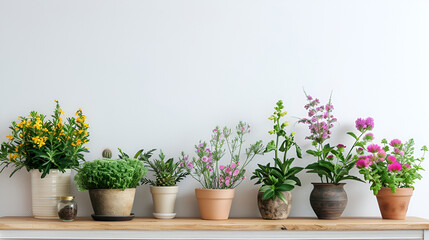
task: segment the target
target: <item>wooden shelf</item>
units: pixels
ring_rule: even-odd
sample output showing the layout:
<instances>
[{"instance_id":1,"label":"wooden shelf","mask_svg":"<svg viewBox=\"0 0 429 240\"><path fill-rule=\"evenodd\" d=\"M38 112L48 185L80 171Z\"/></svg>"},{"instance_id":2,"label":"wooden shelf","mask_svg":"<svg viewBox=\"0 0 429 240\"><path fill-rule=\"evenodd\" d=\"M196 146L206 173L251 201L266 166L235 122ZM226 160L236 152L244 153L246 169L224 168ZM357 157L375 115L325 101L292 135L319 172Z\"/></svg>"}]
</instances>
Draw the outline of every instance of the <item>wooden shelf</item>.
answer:
<instances>
[{"instance_id":1,"label":"wooden shelf","mask_svg":"<svg viewBox=\"0 0 429 240\"><path fill-rule=\"evenodd\" d=\"M286 220L263 220L259 218L234 218L227 220L215 221L217 220L204 220L193 218L179 218L168 220L162 220L150 218L136 218L130 221L118 221L114 222L104 221L94 221L90 218L79 218L72 222L62 222L58 220L47 220L35 219L31 217L0 217L0 230L134 230L151 231L162 230L209 230L232 231L267 231L280 230L303 231L344 231L383 230L429 230L429 220L415 217L410 217L405 220L384 220L380 218L371 218L367 217L359 218L342 218L338 220L320 220L313 218L290 218Z\"/></svg>"}]
</instances>

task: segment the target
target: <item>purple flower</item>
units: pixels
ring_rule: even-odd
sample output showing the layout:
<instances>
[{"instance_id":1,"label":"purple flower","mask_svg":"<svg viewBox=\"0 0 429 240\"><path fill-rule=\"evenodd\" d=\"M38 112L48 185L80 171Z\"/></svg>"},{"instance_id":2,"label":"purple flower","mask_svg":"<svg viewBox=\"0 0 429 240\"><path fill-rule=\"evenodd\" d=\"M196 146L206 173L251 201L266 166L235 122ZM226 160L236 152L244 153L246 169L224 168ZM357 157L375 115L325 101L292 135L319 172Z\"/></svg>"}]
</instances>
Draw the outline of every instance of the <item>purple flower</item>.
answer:
<instances>
[{"instance_id":1,"label":"purple flower","mask_svg":"<svg viewBox=\"0 0 429 240\"><path fill-rule=\"evenodd\" d=\"M374 119L370 117L368 117L365 121L365 122L367 126L367 130L372 130L374 127Z\"/></svg>"},{"instance_id":2,"label":"purple flower","mask_svg":"<svg viewBox=\"0 0 429 240\"><path fill-rule=\"evenodd\" d=\"M393 141L392 139L389 145L393 147L400 147L401 143L402 145L401 140L397 139L393 139Z\"/></svg>"},{"instance_id":3,"label":"purple flower","mask_svg":"<svg viewBox=\"0 0 429 240\"><path fill-rule=\"evenodd\" d=\"M312 100L314 99L309 95L307 95L307 99L311 101Z\"/></svg>"},{"instance_id":4,"label":"purple flower","mask_svg":"<svg viewBox=\"0 0 429 240\"><path fill-rule=\"evenodd\" d=\"M198 146L198 148L203 148L204 146L203 142L202 144L201 142Z\"/></svg>"},{"instance_id":5,"label":"purple flower","mask_svg":"<svg viewBox=\"0 0 429 240\"><path fill-rule=\"evenodd\" d=\"M204 156L200 159L204 162L208 162L208 158L205 156Z\"/></svg>"},{"instance_id":6,"label":"purple flower","mask_svg":"<svg viewBox=\"0 0 429 240\"><path fill-rule=\"evenodd\" d=\"M374 119L370 117L369 117L365 119L359 118L355 121L356 129L359 131L372 130L374 127Z\"/></svg>"},{"instance_id":7,"label":"purple flower","mask_svg":"<svg viewBox=\"0 0 429 240\"><path fill-rule=\"evenodd\" d=\"M369 146L368 144L367 151L372 153L376 153L382 150L380 146L376 144L370 144Z\"/></svg>"}]
</instances>

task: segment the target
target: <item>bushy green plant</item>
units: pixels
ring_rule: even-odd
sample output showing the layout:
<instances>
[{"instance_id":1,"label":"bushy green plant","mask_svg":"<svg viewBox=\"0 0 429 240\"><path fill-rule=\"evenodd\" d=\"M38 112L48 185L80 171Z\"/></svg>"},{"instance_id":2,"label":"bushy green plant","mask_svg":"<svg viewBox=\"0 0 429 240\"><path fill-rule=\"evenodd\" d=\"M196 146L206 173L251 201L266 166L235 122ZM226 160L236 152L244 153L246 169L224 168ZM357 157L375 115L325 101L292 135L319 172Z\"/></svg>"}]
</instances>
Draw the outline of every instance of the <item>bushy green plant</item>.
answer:
<instances>
[{"instance_id":1,"label":"bushy green plant","mask_svg":"<svg viewBox=\"0 0 429 240\"><path fill-rule=\"evenodd\" d=\"M152 161L145 157L140 157L139 160L143 161L148 169L155 174L156 179L155 181L147 178L142 178L142 184L149 184L153 186L176 186L176 183L180 181L186 177L189 173L186 166L184 165L183 161L178 162L174 162L173 157L165 161L165 156L161 150L159 155L159 159L156 159Z\"/></svg>"},{"instance_id":2,"label":"bushy green plant","mask_svg":"<svg viewBox=\"0 0 429 240\"><path fill-rule=\"evenodd\" d=\"M101 159L90 162L85 162L78 172L74 179L75 179L78 190L83 191L91 189L119 189L134 188L138 186L141 179L147 174L147 169L142 162L136 159L127 158L123 159Z\"/></svg>"},{"instance_id":3,"label":"bushy green plant","mask_svg":"<svg viewBox=\"0 0 429 240\"><path fill-rule=\"evenodd\" d=\"M258 164L258 168L253 172L251 179L258 179L255 184L263 184L259 191L263 193L263 200L279 198L286 203L288 203L282 192L294 189L295 185L301 186L301 183L296 174L304 169L301 167L290 167L295 159L296 158L287 158L288 151L293 147L295 148L297 157L301 158L302 156L300 147L294 142L294 132L287 134L285 128L289 125L288 121L280 123L280 119L288 113L282 110L284 109L283 103L280 99L276 104L275 111L272 116L268 118L274 122L273 130L268 131L271 134L275 134L276 139L269 142L264 153L274 151L275 154L274 159L274 166L271 166L269 162L267 165ZM279 152L283 152L283 159L280 159L281 157Z\"/></svg>"}]
</instances>

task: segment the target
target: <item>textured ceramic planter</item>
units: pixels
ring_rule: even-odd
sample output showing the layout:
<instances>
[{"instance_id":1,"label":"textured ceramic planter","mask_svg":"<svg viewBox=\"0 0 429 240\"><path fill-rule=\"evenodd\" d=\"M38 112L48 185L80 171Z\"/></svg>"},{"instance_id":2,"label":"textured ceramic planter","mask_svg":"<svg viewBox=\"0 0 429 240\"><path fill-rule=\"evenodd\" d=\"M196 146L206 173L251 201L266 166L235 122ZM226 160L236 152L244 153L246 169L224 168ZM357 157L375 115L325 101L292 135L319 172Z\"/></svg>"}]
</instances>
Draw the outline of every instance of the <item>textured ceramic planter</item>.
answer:
<instances>
[{"instance_id":1,"label":"textured ceramic planter","mask_svg":"<svg viewBox=\"0 0 429 240\"><path fill-rule=\"evenodd\" d=\"M129 188L124 190L118 189L90 189L89 192L90 198L95 215L102 216L130 216L134 201L135 194L136 188Z\"/></svg>"},{"instance_id":2,"label":"textured ceramic planter","mask_svg":"<svg viewBox=\"0 0 429 240\"><path fill-rule=\"evenodd\" d=\"M397 188L395 193L392 192L390 188L382 188L376 195L380 211L383 219L390 219L403 220L405 219L411 197L413 193L413 188Z\"/></svg>"},{"instance_id":3,"label":"textured ceramic planter","mask_svg":"<svg viewBox=\"0 0 429 240\"><path fill-rule=\"evenodd\" d=\"M340 218L347 204L347 195L344 189L345 183L334 184L322 183L312 183L314 188L310 196L310 202L313 209L319 219L325 219L332 220Z\"/></svg>"},{"instance_id":4,"label":"textured ceramic planter","mask_svg":"<svg viewBox=\"0 0 429 240\"><path fill-rule=\"evenodd\" d=\"M174 218L174 211L175 203L178 191L178 186L150 186L150 190L152 194L153 203L154 207L154 212L158 214L154 214L155 217L158 218L158 216L162 216L163 219L168 218ZM160 212L163 215L159 215ZM169 214L171 215L166 215Z\"/></svg>"},{"instance_id":5,"label":"textured ceramic planter","mask_svg":"<svg viewBox=\"0 0 429 240\"><path fill-rule=\"evenodd\" d=\"M225 220L229 218L229 214L235 190L233 189L206 189L196 188L195 191L198 202L200 213L202 219L211 220Z\"/></svg>"},{"instance_id":6,"label":"textured ceramic planter","mask_svg":"<svg viewBox=\"0 0 429 240\"><path fill-rule=\"evenodd\" d=\"M58 219L58 212L57 205L60 197L70 195L71 173L70 169L66 170L63 174L61 171L55 169L51 169L49 173L43 178L41 178L42 173L37 170L30 170L31 179L32 199L32 210L34 218L47 219Z\"/></svg>"},{"instance_id":7,"label":"textured ceramic planter","mask_svg":"<svg viewBox=\"0 0 429 240\"><path fill-rule=\"evenodd\" d=\"M263 194L262 192L258 192L258 207L261 215L263 219L272 220L277 220L286 219L289 215L291 209L292 199L292 195L290 191L286 191L281 193L283 194L283 195L287 201L287 203L286 203L279 198L277 196L274 200L270 198L271 199L263 200L262 198Z\"/></svg>"}]
</instances>

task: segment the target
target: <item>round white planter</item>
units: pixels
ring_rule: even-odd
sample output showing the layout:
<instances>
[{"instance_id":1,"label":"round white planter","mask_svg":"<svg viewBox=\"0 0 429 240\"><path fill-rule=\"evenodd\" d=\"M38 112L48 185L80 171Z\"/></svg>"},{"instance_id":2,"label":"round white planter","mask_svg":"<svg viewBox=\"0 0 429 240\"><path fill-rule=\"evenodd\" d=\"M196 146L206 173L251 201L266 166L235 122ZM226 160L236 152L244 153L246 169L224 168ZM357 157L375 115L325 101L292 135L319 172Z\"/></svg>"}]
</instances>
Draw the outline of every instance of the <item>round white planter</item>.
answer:
<instances>
[{"instance_id":1,"label":"round white planter","mask_svg":"<svg viewBox=\"0 0 429 240\"><path fill-rule=\"evenodd\" d=\"M154 207L154 217L157 218L169 219L175 217L174 209L175 207L175 203L178 191L178 186L150 186L150 190L152 194L152 196Z\"/></svg>"},{"instance_id":2,"label":"round white planter","mask_svg":"<svg viewBox=\"0 0 429 240\"><path fill-rule=\"evenodd\" d=\"M43 174L36 169L30 171L31 177L32 201L32 210L34 218L47 219L58 219L57 205L60 196L66 196L70 195L71 174L71 170L67 169L64 173L56 169L51 169L49 173L42 180L41 175Z\"/></svg>"}]
</instances>

